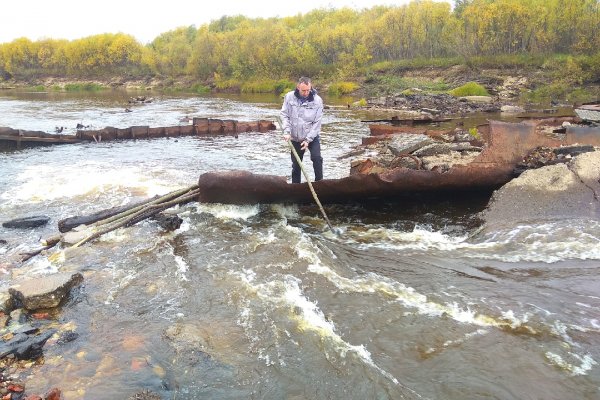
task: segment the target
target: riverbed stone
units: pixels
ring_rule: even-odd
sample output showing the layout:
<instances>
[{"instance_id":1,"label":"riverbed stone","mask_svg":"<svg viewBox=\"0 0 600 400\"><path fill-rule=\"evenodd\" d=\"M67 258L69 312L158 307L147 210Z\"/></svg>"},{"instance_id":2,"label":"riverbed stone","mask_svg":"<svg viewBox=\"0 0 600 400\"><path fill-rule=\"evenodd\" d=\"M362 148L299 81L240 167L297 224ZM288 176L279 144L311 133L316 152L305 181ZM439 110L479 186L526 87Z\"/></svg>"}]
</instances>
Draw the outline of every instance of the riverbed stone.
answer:
<instances>
[{"instance_id":1,"label":"riverbed stone","mask_svg":"<svg viewBox=\"0 0 600 400\"><path fill-rule=\"evenodd\" d=\"M519 177L512 180L494 193L487 207L481 215L485 222L484 227L489 230L493 230L496 226L512 225L529 221L535 221L560 218L590 218L597 219L600 214L600 184L598 180L600 176L600 151L580 154L567 164L558 164L525 171Z\"/></svg>"},{"instance_id":2,"label":"riverbed stone","mask_svg":"<svg viewBox=\"0 0 600 400\"><path fill-rule=\"evenodd\" d=\"M50 218L46 216L27 216L29 217L18 218L3 222L2 226L6 228L25 229L34 228L46 225L50 220Z\"/></svg>"},{"instance_id":3,"label":"riverbed stone","mask_svg":"<svg viewBox=\"0 0 600 400\"><path fill-rule=\"evenodd\" d=\"M433 141L429 136L422 134L394 134L390 140L387 145L388 149L396 156L403 154L409 154L416 150L421 148L432 143Z\"/></svg>"},{"instance_id":4,"label":"riverbed stone","mask_svg":"<svg viewBox=\"0 0 600 400\"><path fill-rule=\"evenodd\" d=\"M483 103L488 104L493 102L493 98L490 96L464 96L460 98L463 99L467 101L468 102L479 103Z\"/></svg>"},{"instance_id":5,"label":"riverbed stone","mask_svg":"<svg viewBox=\"0 0 600 400\"><path fill-rule=\"evenodd\" d=\"M31 279L16 284L9 288L9 292L12 297L14 302L22 304L27 310L33 310L49 308L53 308L59 305L73 287L79 284L83 281L83 276L79 273L59 273Z\"/></svg>"},{"instance_id":6,"label":"riverbed stone","mask_svg":"<svg viewBox=\"0 0 600 400\"><path fill-rule=\"evenodd\" d=\"M452 152L452 148L449 144L438 142L423 147L413 152L414 155L422 157L427 156L434 156L444 154L449 154Z\"/></svg>"}]
</instances>

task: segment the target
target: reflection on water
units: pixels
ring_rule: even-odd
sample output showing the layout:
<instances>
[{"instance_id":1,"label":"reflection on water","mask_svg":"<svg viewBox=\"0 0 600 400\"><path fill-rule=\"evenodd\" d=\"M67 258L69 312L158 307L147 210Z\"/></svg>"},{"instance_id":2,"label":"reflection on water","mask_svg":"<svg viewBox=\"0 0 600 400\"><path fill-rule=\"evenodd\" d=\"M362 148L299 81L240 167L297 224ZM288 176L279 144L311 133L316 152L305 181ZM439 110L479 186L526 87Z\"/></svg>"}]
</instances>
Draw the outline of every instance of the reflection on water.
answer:
<instances>
[{"instance_id":1,"label":"reflection on water","mask_svg":"<svg viewBox=\"0 0 600 400\"><path fill-rule=\"evenodd\" d=\"M177 209L184 222L176 232L163 232L152 220L116 231L80 248L66 250L58 263L39 255L24 265L15 264L16 253L39 247L38 240L56 233L56 223L62 218L90 213L194 184L201 173L221 169L241 169L288 176L291 159L277 132L230 137L165 139L59 146L0 153L0 215L4 219L43 213L51 218L50 226L28 231L0 229L2 287L5 291L15 278L60 271L81 271L86 284L74 294L55 317L58 328L77 331L79 338L62 346L52 339L44 348L44 364L21 372L29 391L42 393L54 385L63 388L66 399L127 398L144 387L170 399L295 399L306 398L473 399L594 398L598 396L600 348L599 237L596 221L542 221L536 226L515 226L484 236L475 233L486 197L421 204L389 201L325 206L332 223L344 232L340 237L330 234L315 205L265 205L239 206L193 203ZM271 96L156 96L154 102L123 112L130 94L112 92L99 95L36 94L0 96L0 125L48 131L80 122L96 126L175 125L189 115L249 120L276 117L280 100ZM381 117L338 106L325 111L322 138L327 177L345 177L350 167L337 159L369 132L362 120Z\"/></svg>"}]
</instances>

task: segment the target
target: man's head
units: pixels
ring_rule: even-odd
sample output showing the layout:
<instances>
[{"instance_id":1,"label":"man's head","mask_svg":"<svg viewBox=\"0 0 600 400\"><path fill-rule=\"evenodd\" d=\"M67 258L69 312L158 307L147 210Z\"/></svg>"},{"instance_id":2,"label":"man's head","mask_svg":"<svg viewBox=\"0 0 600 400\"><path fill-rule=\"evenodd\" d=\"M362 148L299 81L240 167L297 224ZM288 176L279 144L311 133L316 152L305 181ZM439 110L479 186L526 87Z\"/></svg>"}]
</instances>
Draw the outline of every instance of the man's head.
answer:
<instances>
[{"instance_id":1,"label":"man's head","mask_svg":"<svg viewBox=\"0 0 600 400\"><path fill-rule=\"evenodd\" d=\"M298 90L301 97L307 98L309 95L312 88L312 86L311 79L307 77L301 77L298 82L296 87Z\"/></svg>"}]
</instances>

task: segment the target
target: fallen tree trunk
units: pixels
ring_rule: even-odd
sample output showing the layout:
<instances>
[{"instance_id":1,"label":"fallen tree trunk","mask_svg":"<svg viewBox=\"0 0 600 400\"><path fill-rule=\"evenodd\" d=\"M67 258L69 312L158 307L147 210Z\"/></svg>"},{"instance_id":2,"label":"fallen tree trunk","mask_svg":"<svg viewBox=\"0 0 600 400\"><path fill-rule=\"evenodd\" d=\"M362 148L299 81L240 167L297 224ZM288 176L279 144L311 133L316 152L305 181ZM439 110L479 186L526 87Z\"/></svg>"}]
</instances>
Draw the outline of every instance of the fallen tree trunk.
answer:
<instances>
[{"instance_id":1,"label":"fallen tree trunk","mask_svg":"<svg viewBox=\"0 0 600 400\"><path fill-rule=\"evenodd\" d=\"M159 198L159 196L152 197L153 198L129 204L124 206L116 207L104 210L85 216L74 216L59 221L58 224L59 232L63 233L67 232L80 225L89 225L102 220L109 218L127 211L136 207L142 206Z\"/></svg>"},{"instance_id":2,"label":"fallen tree trunk","mask_svg":"<svg viewBox=\"0 0 600 400\"><path fill-rule=\"evenodd\" d=\"M122 227L130 226L142 220L157 214L177 204L183 204L197 199L199 192L196 185L191 187L174 193L183 193L180 196L162 203L154 204L150 203L133 212L129 210L123 213L119 219L110 218L111 222L97 225L91 228L95 231L71 247L77 247L103 235ZM168 197L170 195L162 197Z\"/></svg>"},{"instance_id":3,"label":"fallen tree trunk","mask_svg":"<svg viewBox=\"0 0 600 400\"><path fill-rule=\"evenodd\" d=\"M108 210L103 210L89 216L81 216L68 218L59 222L59 230L67 234L53 236L43 241L44 247L34 251L21 254L23 262L53 247L64 239L71 229L83 225L83 229L80 233L81 239L71 247L77 247L102 235L122 227L130 226L145 219L156 215L163 211L176 205L187 203L198 199L199 192L198 185L193 185L191 187L171 192L161 197L154 197L145 201L122 207L112 208ZM88 226L82 221L88 221Z\"/></svg>"}]
</instances>

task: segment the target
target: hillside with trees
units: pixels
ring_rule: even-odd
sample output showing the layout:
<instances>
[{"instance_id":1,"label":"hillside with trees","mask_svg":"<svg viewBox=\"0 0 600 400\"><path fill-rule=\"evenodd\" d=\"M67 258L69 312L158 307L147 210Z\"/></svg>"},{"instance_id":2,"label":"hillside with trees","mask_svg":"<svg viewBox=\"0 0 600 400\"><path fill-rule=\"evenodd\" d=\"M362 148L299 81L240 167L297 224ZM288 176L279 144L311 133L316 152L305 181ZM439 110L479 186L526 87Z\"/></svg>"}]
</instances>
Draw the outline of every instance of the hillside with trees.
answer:
<instances>
[{"instance_id":1,"label":"hillside with trees","mask_svg":"<svg viewBox=\"0 0 600 400\"><path fill-rule=\"evenodd\" d=\"M571 85L599 82L600 75L600 0L456 0L454 9L449 2L417 0L401 6L378 6L358 11L351 9L318 9L305 14L282 18L252 19L241 16L226 16L199 27L181 27L160 35L147 45L140 44L131 35L106 33L70 41L50 39L34 41L24 38L0 45L0 78L5 81L32 82L45 77L109 81L116 76L131 80L159 78L167 85L186 81L189 87L260 91L282 90L293 79L300 75L309 75L326 82L345 81L359 82L411 68L430 66L445 68L454 65L497 68L524 67L542 70Z\"/></svg>"}]
</instances>

